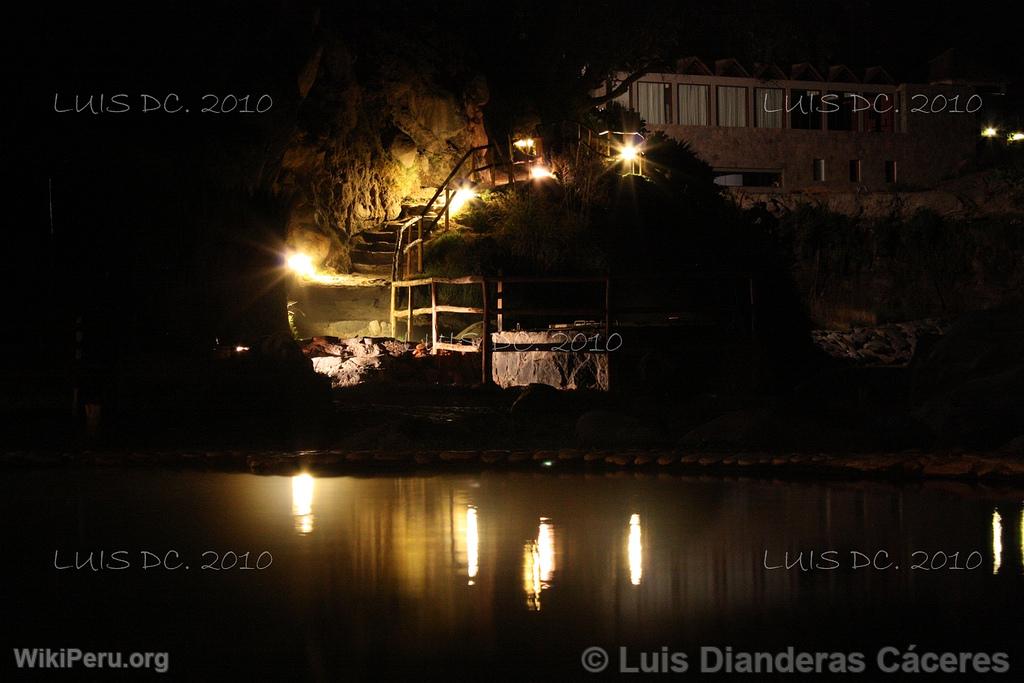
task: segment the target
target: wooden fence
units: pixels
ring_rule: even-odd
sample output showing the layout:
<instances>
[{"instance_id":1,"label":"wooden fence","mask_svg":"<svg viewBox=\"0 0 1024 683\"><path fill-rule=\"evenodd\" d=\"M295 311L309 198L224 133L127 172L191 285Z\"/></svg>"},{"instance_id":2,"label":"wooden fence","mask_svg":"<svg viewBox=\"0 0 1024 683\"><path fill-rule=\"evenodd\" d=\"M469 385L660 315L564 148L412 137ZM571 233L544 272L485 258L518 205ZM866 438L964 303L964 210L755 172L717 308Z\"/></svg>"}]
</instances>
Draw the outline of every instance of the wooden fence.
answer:
<instances>
[{"instance_id":1,"label":"wooden fence","mask_svg":"<svg viewBox=\"0 0 1024 683\"><path fill-rule=\"evenodd\" d=\"M484 383L491 382L492 355L495 351L508 352L551 351L562 344L536 343L508 345L495 349L491 337L492 331L505 332L506 315L554 318L571 318L573 322L585 321L600 326L606 341L610 338L612 323L612 280L609 276L581 277L554 277L467 276L455 278L434 277L393 281L391 290L390 319L392 334L398 339L398 322L405 321L405 340L411 342L415 318L430 318L431 354L440 350L481 353L481 376ZM595 297L603 299L603 304L597 307L561 308L512 307L505 302L511 286L530 285L594 285ZM480 316L482 326L479 344L457 343L454 339L446 343L438 330L438 316L443 313ZM464 306L439 303L438 288L443 285L480 288L482 306ZM750 333L754 334L756 322L755 310L756 304L754 276L742 273L719 274L699 277L723 277L743 284L743 304L750 305L747 313ZM615 307L616 314L668 314L670 310L663 306L634 306ZM414 290L429 289L429 306L414 307ZM587 353L608 353L608 348L596 345L578 350ZM398 308L398 292L405 289L406 296L403 307ZM657 282L659 278L630 278L635 282ZM496 330L491 329L491 318L496 318ZM495 292L493 299L490 291L493 285ZM742 303L737 301L737 312Z\"/></svg>"}]
</instances>

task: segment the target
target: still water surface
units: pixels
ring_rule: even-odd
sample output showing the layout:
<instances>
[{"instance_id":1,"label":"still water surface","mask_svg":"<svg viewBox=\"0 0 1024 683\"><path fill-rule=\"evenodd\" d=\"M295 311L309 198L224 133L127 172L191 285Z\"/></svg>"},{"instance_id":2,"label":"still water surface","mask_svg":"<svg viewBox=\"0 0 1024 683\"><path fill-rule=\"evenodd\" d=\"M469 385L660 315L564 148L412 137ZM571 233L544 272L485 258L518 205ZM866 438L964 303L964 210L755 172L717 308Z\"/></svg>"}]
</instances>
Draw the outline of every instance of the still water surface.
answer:
<instances>
[{"instance_id":1,"label":"still water surface","mask_svg":"<svg viewBox=\"0 0 1024 683\"><path fill-rule=\"evenodd\" d=\"M587 646L696 652L702 644L751 649L862 650L872 654L881 645L1011 653L1011 661L1024 669L1020 614L1024 569L1023 515L1020 492L980 490L952 484L815 483L741 479L500 473L368 478L260 477L242 474L130 470L46 470L9 472L0 485L4 509L4 614L17 628L4 639L10 647L72 647L170 652L171 670L183 679L234 678L317 680L429 677L477 678L494 669L528 680L584 678L579 655ZM142 566L157 559L176 568ZM876 566L853 569L854 560Z\"/></svg>"}]
</instances>

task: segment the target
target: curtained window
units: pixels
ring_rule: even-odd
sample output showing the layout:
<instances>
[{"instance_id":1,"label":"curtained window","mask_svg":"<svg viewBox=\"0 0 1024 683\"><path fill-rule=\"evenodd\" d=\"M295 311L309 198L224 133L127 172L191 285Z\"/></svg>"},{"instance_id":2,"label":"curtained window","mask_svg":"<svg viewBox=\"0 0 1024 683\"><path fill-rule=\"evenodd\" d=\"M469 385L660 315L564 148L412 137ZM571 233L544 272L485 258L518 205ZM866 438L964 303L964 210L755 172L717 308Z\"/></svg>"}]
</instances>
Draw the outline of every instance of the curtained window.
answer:
<instances>
[{"instance_id":1,"label":"curtained window","mask_svg":"<svg viewBox=\"0 0 1024 683\"><path fill-rule=\"evenodd\" d=\"M746 88L738 87L717 86L718 126L742 127L747 125L746 108Z\"/></svg>"},{"instance_id":2,"label":"curtained window","mask_svg":"<svg viewBox=\"0 0 1024 683\"><path fill-rule=\"evenodd\" d=\"M775 88L755 88L755 126L762 128L781 128L783 124L784 100L784 90Z\"/></svg>"},{"instance_id":3,"label":"curtained window","mask_svg":"<svg viewBox=\"0 0 1024 683\"><path fill-rule=\"evenodd\" d=\"M663 125L671 122L671 84L656 82L640 82L636 83L636 91L637 111L645 122L650 125Z\"/></svg>"},{"instance_id":4,"label":"curtained window","mask_svg":"<svg viewBox=\"0 0 1024 683\"><path fill-rule=\"evenodd\" d=\"M709 98L708 93L709 87L705 85L681 84L679 88L679 125L709 125Z\"/></svg>"}]
</instances>

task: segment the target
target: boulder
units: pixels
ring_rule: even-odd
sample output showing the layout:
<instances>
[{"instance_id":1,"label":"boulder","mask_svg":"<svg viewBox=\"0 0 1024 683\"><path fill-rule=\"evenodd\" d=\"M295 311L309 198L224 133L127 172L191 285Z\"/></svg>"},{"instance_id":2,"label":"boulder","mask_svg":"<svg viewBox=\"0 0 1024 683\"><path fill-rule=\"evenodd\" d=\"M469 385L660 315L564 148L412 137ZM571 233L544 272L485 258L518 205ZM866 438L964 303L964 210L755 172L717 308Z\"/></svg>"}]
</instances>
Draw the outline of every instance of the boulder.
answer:
<instances>
[{"instance_id":1,"label":"boulder","mask_svg":"<svg viewBox=\"0 0 1024 683\"><path fill-rule=\"evenodd\" d=\"M493 353L492 364L493 381L502 388L538 384L543 384L559 389L585 389L608 390L608 354L560 351L528 351L518 352L513 350ZM517 344L521 348L530 343L558 343L566 341L566 333L541 331L535 332L518 331L493 334L492 339L497 348L514 348Z\"/></svg>"}]
</instances>

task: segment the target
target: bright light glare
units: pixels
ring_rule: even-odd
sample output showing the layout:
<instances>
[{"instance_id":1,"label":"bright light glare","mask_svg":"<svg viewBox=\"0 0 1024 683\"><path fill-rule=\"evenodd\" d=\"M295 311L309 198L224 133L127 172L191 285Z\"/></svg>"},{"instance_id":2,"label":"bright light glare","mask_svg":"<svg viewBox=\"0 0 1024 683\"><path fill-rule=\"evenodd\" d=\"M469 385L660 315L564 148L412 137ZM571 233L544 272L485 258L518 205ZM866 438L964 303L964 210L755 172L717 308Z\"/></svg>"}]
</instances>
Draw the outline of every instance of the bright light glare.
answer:
<instances>
[{"instance_id":1,"label":"bright light glare","mask_svg":"<svg viewBox=\"0 0 1024 683\"><path fill-rule=\"evenodd\" d=\"M640 519L639 515L634 513L629 520L628 554L631 585L636 586L641 584L643 571L642 566L642 533Z\"/></svg>"},{"instance_id":2,"label":"bright light glare","mask_svg":"<svg viewBox=\"0 0 1024 683\"><path fill-rule=\"evenodd\" d=\"M531 178L536 179L550 178L555 176L550 169L544 166L536 165L531 167L530 172Z\"/></svg>"},{"instance_id":3,"label":"bright light glare","mask_svg":"<svg viewBox=\"0 0 1024 683\"><path fill-rule=\"evenodd\" d=\"M989 138L993 138L998 134L998 130L994 127L985 127L981 133L983 137Z\"/></svg>"},{"instance_id":4,"label":"bright light glare","mask_svg":"<svg viewBox=\"0 0 1024 683\"><path fill-rule=\"evenodd\" d=\"M286 262L288 267L295 273L304 277L313 277L316 273L316 268L310 256L300 252L293 252L287 256Z\"/></svg>"},{"instance_id":5,"label":"bright light glare","mask_svg":"<svg viewBox=\"0 0 1024 683\"><path fill-rule=\"evenodd\" d=\"M635 161L638 155L638 151L635 146L628 144L619 149L619 157L622 161L629 162Z\"/></svg>"},{"instance_id":6,"label":"bright light glare","mask_svg":"<svg viewBox=\"0 0 1024 683\"><path fill-rule=\"evenodd\" d=\"M239 345L235 347L235 352L238 353L242 353L250 351L250 347L241 345Z\"/></svg>"},{"instance_id":7,"label":"bright light glare","mask_svg":"<svg viewBox=\"0 0 1024 683\"><path fill-rule=\"evenodd\" d=\"M529 149L533 149L535 146L535 141L531 138L524 138L517 140L513 143L515 147L521 150Z\"/></svg>"},{"instance_id":8,"label":"bright light glare","mask_svg":"<svg viewBox=\"0 0 1024 683\"><path fill-rule=\"evenodd\" d=\"M1008 139L1009 142L1017 142L1024 141L1024 132L1017 131L1009 134Z\"/></svg>"},{"instance_id":9,"label":"bright light glare","mask_svg":"<svg viewBox=\"0 0 1024 683\"><path fill-rule=\"evenodd\" d=\"M1002 563L1002 518L998 510L994 510L992 516L992 543L993 565L993 574L998 574Z\"/></svg>"},{"instance_id":10,"label":"bright light glare","mask_svg":"<svg viewBox=\"0 0 1024 683\"><path fill-rule=\"evenodd\" d=\"M451 214L456 214L472 199L476 197L476 193L472 189L466 188L459 188L451 199L449 206L449 210Z\"/></svg>"}]
</instances>

